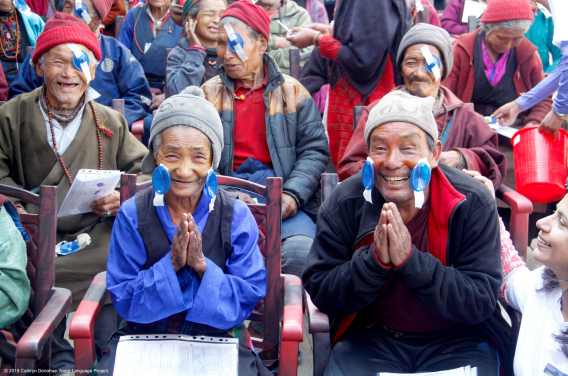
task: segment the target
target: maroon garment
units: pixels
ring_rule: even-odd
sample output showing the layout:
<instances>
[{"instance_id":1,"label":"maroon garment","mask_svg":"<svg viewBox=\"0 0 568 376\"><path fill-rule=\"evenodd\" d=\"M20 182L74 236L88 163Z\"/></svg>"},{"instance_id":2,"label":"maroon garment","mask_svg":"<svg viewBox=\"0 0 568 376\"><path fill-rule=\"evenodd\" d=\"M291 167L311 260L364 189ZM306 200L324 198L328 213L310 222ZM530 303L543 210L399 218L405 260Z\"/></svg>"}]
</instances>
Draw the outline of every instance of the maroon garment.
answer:
<instances>
[{"instance_id":1,"label":"maroon garment","mask_svg":"<svg viewBox=\"0 0 568 376\"><path fill-rule=\"evenodd\" d=\"M0 101L7 101L8 99L8 93L9 89L5 75L5 74L2 68L0 71Z\"/></svg>"},{"instance_id":2,"label":"maroon garment","mask_svg":"<svg viewBox=\"0 0 568 376\"><path fill-rule=\"evenodd\" d=\"M409 333L428 333L441 331L454 328L461 324L444 318L427 307L413 295L411 291L402 284L395 273L391 273L389 278L377 296L374 302L357 315L356 322L365 325L373 323L392 330ZM413 219L408 223L407 228L411 236L413 246L423 253L429 253L429 243L428 226L430 210L430 199L427 199L423 207Z\"/></svg>"},{"instance_id":3,"label":"maroon garment","mask_svg":"<svg viewBox=\"0 0 568 376\"><path fill-rule=\"evenodd\" d=\"M474 68L474 55L476 39L478 34L482 29L480 28L474 32L461 35L453 47L454 62L452 70L449 75L442 83L446 88L450 90L461 100L466 103L471 102L475 85ZM513 83L517 93L517 97L528 92L544 79L544 75L542 63L538 50L529 40L524 37L521 42L514 50L516 63L516 69L513 78ZM525 112L521 113L523 124L532 123L538 125L551 110L552 106L552 99L549 97L534 106Z\"/></svg>"},{"instance_id":4,"label":"maroon garment","mask_svg":"<svg viewBox=\"0 0 568 376\"><path fill-rule=\"evenodd\" d=\"M468 28L467 23L461 23L463 12L464 0L451 0L447 5L440 20L441 22L441 27L445 29L449 34L460 35L468 32Z\"/></svg>"},{"instance_id":5,"label":"maroon garment","mask_svg":"<svg viewBox=\"0 0 568 376\"><path fill-rule=\"evenodd\" d=\"M497 135L485 122L483 118L472 110L470 106L463 103L450 91L445 86L439 85L444 95L444 104L448 110L447 120L444 106L435 116L440 136L445 123L449 123L453 116L453 121L442 151L458 150L465 159L467 169L477 171L492 180L494 186L498 187L504 179L507 171L507 161L504 155L497 150L498 140ZM370 111L378 102L377 100L367 107L360 119L356 129L337 168L340 179L344 180L360 171L367 157L368 147L364 138L364 129Z\"/></svg>"},{"instance_id":6,"label":"maroon garment","mask_svg":"<svg viewBox=\"0 0 568 376\"><path fill-rule=\"evenodd\" d=\"M421 0L421 2L425 10L429 8L429 16L428 23L434 26L441 27L441 25L437 10L436 9L429 0ZM417 14L415 20L415 24L419 23L419 14Z\"/></svg>"}]
</instances>

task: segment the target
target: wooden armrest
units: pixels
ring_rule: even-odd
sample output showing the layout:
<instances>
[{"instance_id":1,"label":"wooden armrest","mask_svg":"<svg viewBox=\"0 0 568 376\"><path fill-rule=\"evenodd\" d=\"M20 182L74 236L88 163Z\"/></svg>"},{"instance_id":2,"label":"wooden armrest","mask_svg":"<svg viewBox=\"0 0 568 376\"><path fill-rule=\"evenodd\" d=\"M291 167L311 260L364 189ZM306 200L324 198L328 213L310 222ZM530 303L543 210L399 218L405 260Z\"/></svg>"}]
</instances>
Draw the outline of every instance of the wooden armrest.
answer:
<instances>
[{"instance_id":1,"label":"wooden armrest","mask_svg":"<svg viewBox=\"0 0 568 376\"><path fill-rule=\"evenodd\" d=\"M496 192L496 196L510 206L511 210L511 217L509 226L509 230L513 244L523 259L526 260L528 240L529 215L533 210L532 202L522 195L506 186L502 185Z\"/></svg>"},{"instance_id":2,"label":"wooden armrest","mask_svg":"<svg viewBox=\"0 0 568 376\"><path fill-rule=\"evenodd\" d=\"M303 342L303 316L301 280L297 277L292 275L282 275L285 279L284 304L284 310L282 330L282 341L292 341Z\"/></svg>"},{"instance_id":3,"label":"wooden armrest","mask_svg":"<svg viewBox=\"0 0 568 376\"><path fill-rule=\"evenodd\" d=\"M131 133L140 141L142 141L142 138L144 134L144 118L140 120L134 121L131 126Z\"/></svg>"},{"instance_id":4,"label":"wooden armrest","mask_svg":"<svg viewBox=\"0 0 568 376\"><path fill-rule=\"evenodd\" d=\"M42 354L43 348L45 344L68 311L71 305L71 291L61 288L53 288L54 292L44 308L25 332L17 344L16 353L16 357L22 359L30 359L39 360Z\"/></svg>"},{"instance_id":5,"label":"wooden armrest","mask_svg":"<svg viewBox=\"0 0 568 376\"><path fill-rule=\"evenodd\" d=\"M512 210L518 213L524 213L528 214L532 213L533 209L532 202L522 195L508 187L503 185L496 191L496 197L500 199L510 206Z\"/></svg>"},{"instance_id":6,"label":"wooden armrest","mask_svg":"<svg viewBox=\"0 0 568 376\"><path fill-rule=\"evenodd\" d=\"M306 299L306 304L308 316L309 329L309 333L313 334L316 333L329 333L330 330L329 319L328 315L320 311L313 303L308 293L305 293Z\"/></svg>"},{"instance_id":7,"label":"wooden armrest","mask_svg":"<svg viewBox=\"0 0 568 376\"><path fill-rule=\"evenodd\" d=\"M95 321L108 297L109 293L106 288L106 272L102 272L97 274L79 305L71 322L69 332L69 337L74 340L75 358L75 366L77 370L87 370L91 368L95 361L94 327Z\"/></svg>"}]
</instances>

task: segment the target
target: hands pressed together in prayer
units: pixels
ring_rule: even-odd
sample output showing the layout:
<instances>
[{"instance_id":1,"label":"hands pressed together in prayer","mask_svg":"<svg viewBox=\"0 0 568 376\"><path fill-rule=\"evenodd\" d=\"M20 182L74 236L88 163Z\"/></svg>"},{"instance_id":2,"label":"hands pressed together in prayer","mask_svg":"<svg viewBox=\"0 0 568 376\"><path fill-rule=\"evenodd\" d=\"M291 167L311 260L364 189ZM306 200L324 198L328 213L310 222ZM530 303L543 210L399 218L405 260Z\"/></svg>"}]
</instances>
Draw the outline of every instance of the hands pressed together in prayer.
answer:
<instances>
[{"instance_id":1,"label":"hands pressed together in prayer","mask_svg":"<svg viewBox=\"0 0 568 376\"><path fill-rule=\"evenodd\" d=\"M207 267L206 261L202 251L202 238L194 219L190 213L186 214L183 214L176 233L174 236L171 252L171 258L173 267L176 272L186 265L194 269L201 280Z\"/></svg>"},{"instance_id":2,"label":"hands pressed together in prayer","mask_svg":"<svg viewBox=\"0 0 568 376\"><path fill-rule=\"evenodd\" d=\"M109 195L93 202L91 206L91 210L100 217L103 218L111 217L116 215L120 207L120 192L115 190Z\"/></svg>"},{"instance_id":3,"label":"hands pressed together in prayer","mask_svg":"<svg viewBox=\"0 0 568 376\"><path fill-rule=\"evenodd\" d=\"M395 203L385 203L381 211L381 216L378 224L375 229L374 238L374 243L376 254L383 265L387 266L392 265L397 267L404 262L412 251L412 245L411 236L407 228L404 223Z\"/></svg>"}]
</instances>

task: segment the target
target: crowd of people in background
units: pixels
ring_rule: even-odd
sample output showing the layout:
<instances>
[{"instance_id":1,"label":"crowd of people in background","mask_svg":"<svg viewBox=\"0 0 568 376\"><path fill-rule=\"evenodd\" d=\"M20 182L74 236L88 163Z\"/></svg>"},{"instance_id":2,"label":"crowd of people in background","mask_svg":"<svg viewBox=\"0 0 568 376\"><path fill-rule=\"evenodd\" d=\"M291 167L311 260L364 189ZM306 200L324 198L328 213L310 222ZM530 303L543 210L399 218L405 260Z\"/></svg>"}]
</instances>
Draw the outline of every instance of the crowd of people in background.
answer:
<instances>
[{"instance_id":1,"label":"crowd of people in background","mask_svg":"<svg viewBox=\"0 0 568 376\"><path fill-rule=\"evenodd\" d=\"M56 186L60 207L81 169L120 170L146 182L156 170L169 175L172 183L164 191L154 183L122 203L119 188L92 203L90 212L57 218L56 243L74 241L80 233L90 235L91 243L77 252L55 257L55 285L72 291L71 313L77 309L96 274L105 271L109 297L94 325L98 372L113 374L120 336L169 333L239 338L238 375L271 375L277 365L262 363L250 339L263 336L263 324L245 321L267 294L267 272L259 246L259 230L249 205L262 205L264 198L249 191L216 186L217 176L229 176L266 186L268 178L281 178L281 273L301 278L303 288L318 309L329 316L331 352L325 375L376 375L382 372L418 373L473 366L480 375L568 375L568 196L556 203L537 206L529 224L537 240L532 257L543 265L530 270L513 245L503 218L509 211L494 199L500 186L517 189L512 143L487 123L516 128L535 127L556 139L560 129L568 129L568 4L565 0L450 0L438 11L439 3L427 0L335 0L333 10L321 0L83 0L0 0L0 184L35 192L44 185ZM26 276L26 232L18 216L37 212L37 206L0 195L0 371L15 372L16 344L25 331L25 314L32 288ZM51 334L50 373L67 376L75 374L74 348L64 335L69 321L64 317ZM502 307L509 306L523 314L516 346ZM342 183L322 202L322 177L325 172L337 173ZM111 108L115 99L124 99L123 115ZM473 19L466 14L471 9L483 9Z\"/></svg>"}]
</instances>

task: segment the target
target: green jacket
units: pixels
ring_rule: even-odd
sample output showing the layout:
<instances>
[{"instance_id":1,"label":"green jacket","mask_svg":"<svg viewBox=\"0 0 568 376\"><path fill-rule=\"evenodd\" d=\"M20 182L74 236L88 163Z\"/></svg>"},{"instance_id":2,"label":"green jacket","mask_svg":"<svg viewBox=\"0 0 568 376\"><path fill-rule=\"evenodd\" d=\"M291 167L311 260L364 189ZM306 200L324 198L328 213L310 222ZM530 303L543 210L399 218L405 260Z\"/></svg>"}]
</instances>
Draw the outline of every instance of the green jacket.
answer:
<instances>
[{"instance_id":1,"label":"green jacket","mask_svg":"<svg viewBox=\"0 0 568 376\"><path fill-rule=\"evenodd\" d=\"M275 44L275 36L286 37L287 32L277 21L281 22L289 28L298 27L304 25L311 25L311 20L309 14L306 10L297 5L295 1L291 0L283 0L280 11L271 19L270 26L270 39L268 45L267 52L277 63L283 74L289 75L290 73L289 50L294 47L283 49L276 49ZM314 46L311 46L300 50L300 54L308 52L312 50ZM301 62L303 63L308 60L305 59Z\"/></svg>"},{"instance_id":2,"label":"green jacket","mask_svg":"<svg viewBox=\"0 0 568 376\"><path fill-rule=\"evenodd\" d=\"M538 52L542 61L544 73L551 73L556 67L558 63L563 56L559 48L552 44L554 29L553 18L549 15L545 15L542 10L539 10L534 19L533 24L527 32L525 36L530 42L538 48ZM552 56L553 61L550 65L550 57L549 52Z\"/></svg>"},{"instance_id":3,"label":"green jacket","mask_svg":"<svg viewBox=\"0 0 568 376\"><path fill-rule=\"evenodd\" d=\"M31 290L30 283L28 279L26 271L27 259L27 251L23 236L29 236L25 232L20 232L16 226L14 218L19 222L19 218L16 210L11 202L7 201L4 205L0 204L0 242L0 329L4 328L16 322L25 312L28 306Z\"/></svg>"}]
</instances>

